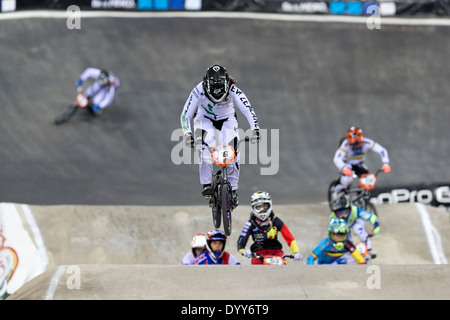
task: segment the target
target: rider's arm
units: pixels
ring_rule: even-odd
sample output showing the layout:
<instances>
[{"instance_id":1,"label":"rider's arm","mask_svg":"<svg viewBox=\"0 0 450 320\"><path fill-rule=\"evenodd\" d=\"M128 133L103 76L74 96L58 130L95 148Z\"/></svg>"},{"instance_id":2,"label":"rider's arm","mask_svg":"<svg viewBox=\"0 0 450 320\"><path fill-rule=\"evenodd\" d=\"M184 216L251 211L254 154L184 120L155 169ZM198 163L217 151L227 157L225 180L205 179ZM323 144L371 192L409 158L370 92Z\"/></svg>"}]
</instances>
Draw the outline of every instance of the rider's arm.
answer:
<instances>
[{"instance_id":1,"label":"rider's arm","mask_svg":"<svg viewBox=\"0 0 450 320\"><path fill-rule=\"evenodd\" d=\"M355 207L357 208L357 214L358 218L360 218L366 221L369 221L374 227L374 234L378 234L380 230L380 228L378 218L376 215L369 211L363 209L359 207Z\"/></svg>"},{"instance_id":2,"label":"rider's arm","mask_svg":"<svg viewBox=\"0 0 450 320\"><path fill-rule=\"evenodd\" d=\"M320 240L316 248L308 255L307 260L307 265L314 265L315 260L319 259L318 258L326 249L328 241L328 238L325 238Z\"/></svg>"},{"instance_id":3,"label":"rider's arm","mask_svg":"<svg viewBox=\"0 0 450 320\"><path fill-rule=\"evenodd\" d=\"M274 221L274 224L281 233L283 237L293 253L297 253L299 252L299 248L295 239L288 228L282 221L282 220L277 217L276 217Z\"/></svg>"},{"instance_id":4,"label":"rider's arm","mask_svg":"<svg viewBox=\"0 0 450 320\"><path fill-rule=\"evenodd\" d=\"M389 164L390 162L387 149L386 149L378 143L366 138L365 141L369 141L372 143L371 150L379 155L382 163L385 164Z\"/></svg>"},{"instance_id":5,"label":"rider's arm","mask_svg":"<svg viewBox=\"0 0 450 320\"><path fill-rule=\"evenodd\" d=\"M233 98L234 103L246 118L248 122L251 129L254 130L260 130L259 126L258 121L256 114L249 101L245 94L238 88L234 85L232 85L230 89L230 94Z\"/></svg>"},{"instance_id":6,"label":"rider's arm","mask_svg":"<svg viewBox=\"0 0 450 320\"><path fill-rule=\"evenodd\" d=\"M356 248L352 242L348 240L347 240L345 244L345 247L347 250L352 256L358 264L366 264L364 258Z\"/></svg>"},{"instance_id":7,"label":"rider's arm","mask_svg":"<svg viewBox=\"0 0 450 320\"><path fill-rule=\"evenodd\" d=\"M98 105L100 109L104 109L105 108L111 104L114 98L116 86L110 86L107 90L105 96L104 94L104 98L98 103Z\"/></svg>"},{"instance_id":8,"label":"rider's arm","mask_svg":"<svg viewBox=\"0 0 450 320\"><path fill-rule=\"evenodd\" d=\"M191 92L187 100L186 101L181 114L180 121L181 119L181 124L183 131L184 134L192 134L191 124L191 120L197 109L200 95L201 94L199 85L197 85Z\"/></svg>"},{"instance_id":9,"label":"rider's arm","mask_svg":"<svg viewBox=\"0 0 450 320\"><path fill-rule=\"evenodd\" d=\"M237 249L240 254L242 254L244 250L251 232L252 225L250 221L247 221L243 228L237 241Z\"/></svg>"},{"instance_id":10,"label":"rider's arm","mask_svg":"<svg viewBox=\"0 0 450 320\"><path fill-rule=\"evenodd\" d=\"M342 170L346 165L345 161L347 152L342 146L335 152L335 154L333 158L333 162L334 164L341 173Z\"/></svg>"},{"instance_id":11,"label":"rider's arm","mask_svg":"<svg viewBox=\"0 0 450 320\"><path fill-rule=\"evenodd\" d=\"M96 68L87 68L80 76L80 80L83 82L87 80L88 78L92 78L97 79L100 75L101 74L101 70Z\"/></svg>"}]
</instances>

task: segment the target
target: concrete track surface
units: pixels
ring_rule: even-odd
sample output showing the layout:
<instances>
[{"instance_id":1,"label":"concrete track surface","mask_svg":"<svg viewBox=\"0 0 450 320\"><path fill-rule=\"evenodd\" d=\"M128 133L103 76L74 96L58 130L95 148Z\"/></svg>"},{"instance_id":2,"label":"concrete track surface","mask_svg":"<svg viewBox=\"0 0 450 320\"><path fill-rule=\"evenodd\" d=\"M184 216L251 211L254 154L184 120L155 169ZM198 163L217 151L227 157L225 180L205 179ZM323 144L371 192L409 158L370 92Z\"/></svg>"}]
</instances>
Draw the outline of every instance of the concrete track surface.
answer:
<instances>
[{"instance_id":1,"label":"concrete track surface","mask_svg":"<svg viewBox=\"0 0 450 320\"><path fill-rule=\"evenodd\" d=\"M193 294L198 299L326 299L345 298L368 299L450 299L450 290L448 283L450 273L447 265L435 265L420 213L415 204L384 205L378 206L383 233L373 238L373 245L379 256L372 266L306 266L306 256L325 235L326 223L329 215L325 204L311 205L278 205L275 213L284 221L298 241L304 259L297 261L288 261L288 266L251 266L248 259L240 256L236 251L236 243L240 230L249 216L249 207L238 207L233 216L233 231L227 242L227 250L241 261L242 266L182 266L178 265L184 255L189 252L189 243L193 234L211 229L211 216L207 206L168 207L126 206L30 206L37 223L40 227L49 260L47 272L31 280L8 299L145 299L191 299ZM426 207L431 224L441 236L442 255L450 256L450 227L448 213L432 207ZM74 268L80 273L79 290L69 286ZM378 282L371 283L376 271L379 276ZM271 290L257 290L262 287L270 286ZM289 251L282 239L285 251ZM211 284L216 289L211 292Z\"/></svg>"},{"instance_id":2,"label":"concrete track surface","mask_svg":"<svg viewBox=\"0 0 450 320\"><path fill-rule=\"evenodd\" d=\"M381 269L381 289L367 289L368 267L310 267L305 265L306 256L325 234L328 211L323 203L328 183L338 175L332 160L339 139L350 125L361 125L367 136L381 143L390 151L392 172L379 178L379 187L450 181L448 166L449 144L450 97L448 65L450 28L446 26L382 24L381 30L368 30L365 23L309 22L242 18L186 17L164 18L164 14L151 18L90 17L81 19L81 30L68 30L65 18L4 19L0 15L0 106L1 110L0 159L0 201L14 204L22 216L23 204L28 204L42 235L48 261L45 272L19 289L9 299L189 299L187 288L200 299L337 299L329 289L335 289L344 296L365 299L449 299L449 268L436 265L436 255L450 257L448 213L426 206L432 224L424 223L417 206L412 204L379 206L383 233L373 239L379 257L374 261ZM234 255L237 237L249 214L248 200L252 192L264 188L273 195L276 213L284 220L297 239L305 258L284 268L250 266L249 261L240 257L242 266L193 268L176 265L187 252L193 234L212 229L211 214L199 194L198 169L196 164L175 164L173 150L181 140L173 133L180 128L179 116L190 91L202 78L207 67L214 63L224 64L249 98L259 118L262 129L279 129L280 144L270 135L261 144L269 142L270 164L260 155L258 164L242 163L239 192L241 203L234 215L234 229L227 245L228 251ZM52 121L73 99L76 81L83 70L91 66L110 69L121 78L121 86L113 103L99 119L80 112L67 124L55 126ZM80 289L67 290L70 266L78 266L81 273ZM369 155L368 164L373 170L380 165L376 155ZM270 293L250 289L262 283L272 286ZM262 175L260 169L272 166L278 170L271 175ZM223 287L210 295L204 292L212 284ZM248 125L239 113L240 128L246 130ZM30 235L37 231L24 224Z\"/></svg>"}]
</instances>

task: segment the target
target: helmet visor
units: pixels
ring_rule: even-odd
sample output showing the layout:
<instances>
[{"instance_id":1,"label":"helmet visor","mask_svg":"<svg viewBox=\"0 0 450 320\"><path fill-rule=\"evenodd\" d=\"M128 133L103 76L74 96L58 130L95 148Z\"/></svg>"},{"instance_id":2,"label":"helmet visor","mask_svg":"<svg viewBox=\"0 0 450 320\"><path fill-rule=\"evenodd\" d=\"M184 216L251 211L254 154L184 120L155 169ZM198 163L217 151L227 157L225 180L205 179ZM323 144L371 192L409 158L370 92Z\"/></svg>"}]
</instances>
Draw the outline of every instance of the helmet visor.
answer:
<instances>
[{"instance_id":1,"label":"helmet visor","mask_svg":"<svg viewBox=\"0 0 450 320\"><path fill-rule=\"evenodd\" d=\"M345 241L347 237L347 233L331 233L330 235L331 239L335 242L343 242Z\"/></svg>"},{"instance_id":2,"label":"helmet visor","mask_svg":"<svg viewBox=\"0 0 450 320\"><path fill-rule=\"evenodd\" d=\"M336 216L339 218L344 218L348 217L348 216L350 213L350 208L345 208L347 209L340 209L335 211Z\"/></svg>"},{"instance_id":3,"label":"helmet visor","mask_svg":"<svg viewBox=\"0 0 450 320\"><path fill-rule=\"evenodd\" d=\"M261 204L257 204L253 206L254 210L259 213L262 212L267 212L270 207L270 204L268 203L259 203Z\"/></svg>"}]
</instances>

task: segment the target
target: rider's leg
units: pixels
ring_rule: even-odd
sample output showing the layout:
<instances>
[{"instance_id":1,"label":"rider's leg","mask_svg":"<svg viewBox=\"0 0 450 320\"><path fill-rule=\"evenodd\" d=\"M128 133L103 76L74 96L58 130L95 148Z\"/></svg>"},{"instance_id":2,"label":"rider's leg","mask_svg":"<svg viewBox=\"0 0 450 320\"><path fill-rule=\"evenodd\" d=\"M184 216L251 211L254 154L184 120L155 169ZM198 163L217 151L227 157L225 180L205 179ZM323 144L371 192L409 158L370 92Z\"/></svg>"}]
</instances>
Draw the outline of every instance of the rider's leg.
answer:
<instances>
[{"instance_id":1,"label":"rider's leg","mask_svg":"<svg viewBox=\"0 0 450 320\"><path fill-rule=\"evenodd\" d=\"M239 160L240 160L239 144L238 129L237 131L238 125L237 120L233 117L223 123L221 132L222 136L222 144L232 145L235 150L236 154L235 161L231 164L226 167L228 178L232 188L233 194L232 193L233 202L235 207L239 204L239 200L237 192L239 180L240 168Z\"/></svg>"},{"instance_id":2,"label":"rider's leg","mask_svg":"<svg viewBox=\"0 0 450 320\"><path fill-rule=\"evenodd\" d=\"M352 229L361 241L365 242L367 246L368 250L370 250L372 249L372 245L369 237L368 238L368 233L365 228L365 221L362 219L358 218L358 220L357 218L352 226Z\"/></svg>"},{"instance_id":3,"label":"rider's leg","mask_svg":"<svg viewBox=\"0 0 450 320\"><path fill-rule=\"evenodd\" d=\"M211 183L213 170L213 165L210 152L204 145L198 145L199 157L198 161L199 165L199 172L200 182L202 186L202 196L207 197L212 195ZM214 134L215 128L210 120L202 116L194 118L194 128L195 138L201 138L201 141L207 144L211 147L215 147L215 143ZM201 137L197 137L198 134Z\"/></svg>"},{"instance_id":4,"label":"rider's leg","mask_svg":"<svg viewBox=\"0 0 450 320\"><path fill-rule=\"evenodd\" d=\"M338 192L339 192L345 189L352 183L353 179L353 177L352 176L342 175L340 179L338 185L337 183L335 187L333 187L333 191Z\"/></svg>"}]
</instances>

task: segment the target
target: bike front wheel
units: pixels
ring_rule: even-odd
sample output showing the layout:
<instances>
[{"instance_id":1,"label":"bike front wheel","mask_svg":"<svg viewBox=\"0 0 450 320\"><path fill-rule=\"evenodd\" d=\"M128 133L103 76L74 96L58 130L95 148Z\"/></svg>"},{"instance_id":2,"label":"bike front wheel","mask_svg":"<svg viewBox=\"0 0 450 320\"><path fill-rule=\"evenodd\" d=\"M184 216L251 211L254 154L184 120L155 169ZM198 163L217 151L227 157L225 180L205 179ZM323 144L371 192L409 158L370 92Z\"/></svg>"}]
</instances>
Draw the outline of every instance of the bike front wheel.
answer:
<instances>
[{"instance_id":1,"label":"bike front wheel","mask_svg":"<svg viewBox=\"0 0 450 320\"><path fill-rule=\"evenodd\" d=\"M71 104L66 110L56 117L54 121L55 125L59 125L69 121L76 112L78 110L78 106L75 104Z\"/></svg>"},{"instance_id":2,"label":"bike front wheel","mask_svg":"<svg viewBox=\"0 0 450 320\"><path fill-rule=\"evenodd\" d=\"M221 200L221 208L224 227L224 231L227 236L231 235L232 229L232 221L231 214L232 210L231 197L231 190L228 186L224 185L222 189Z\"/></svg>"},{"instance_id":3,"label":"bike front wheel","mask_svg":"<svg viewBox=\"0 0 450 320\"><path fill-rule=\"evenodd\" d=\"M212 210L213 224L215 228L219 228L221 224L221 208L219 198L220 200L221 190L221 186L219 185L215 191L215 192L211 200Z\"/></svg>"}]
</instances>

